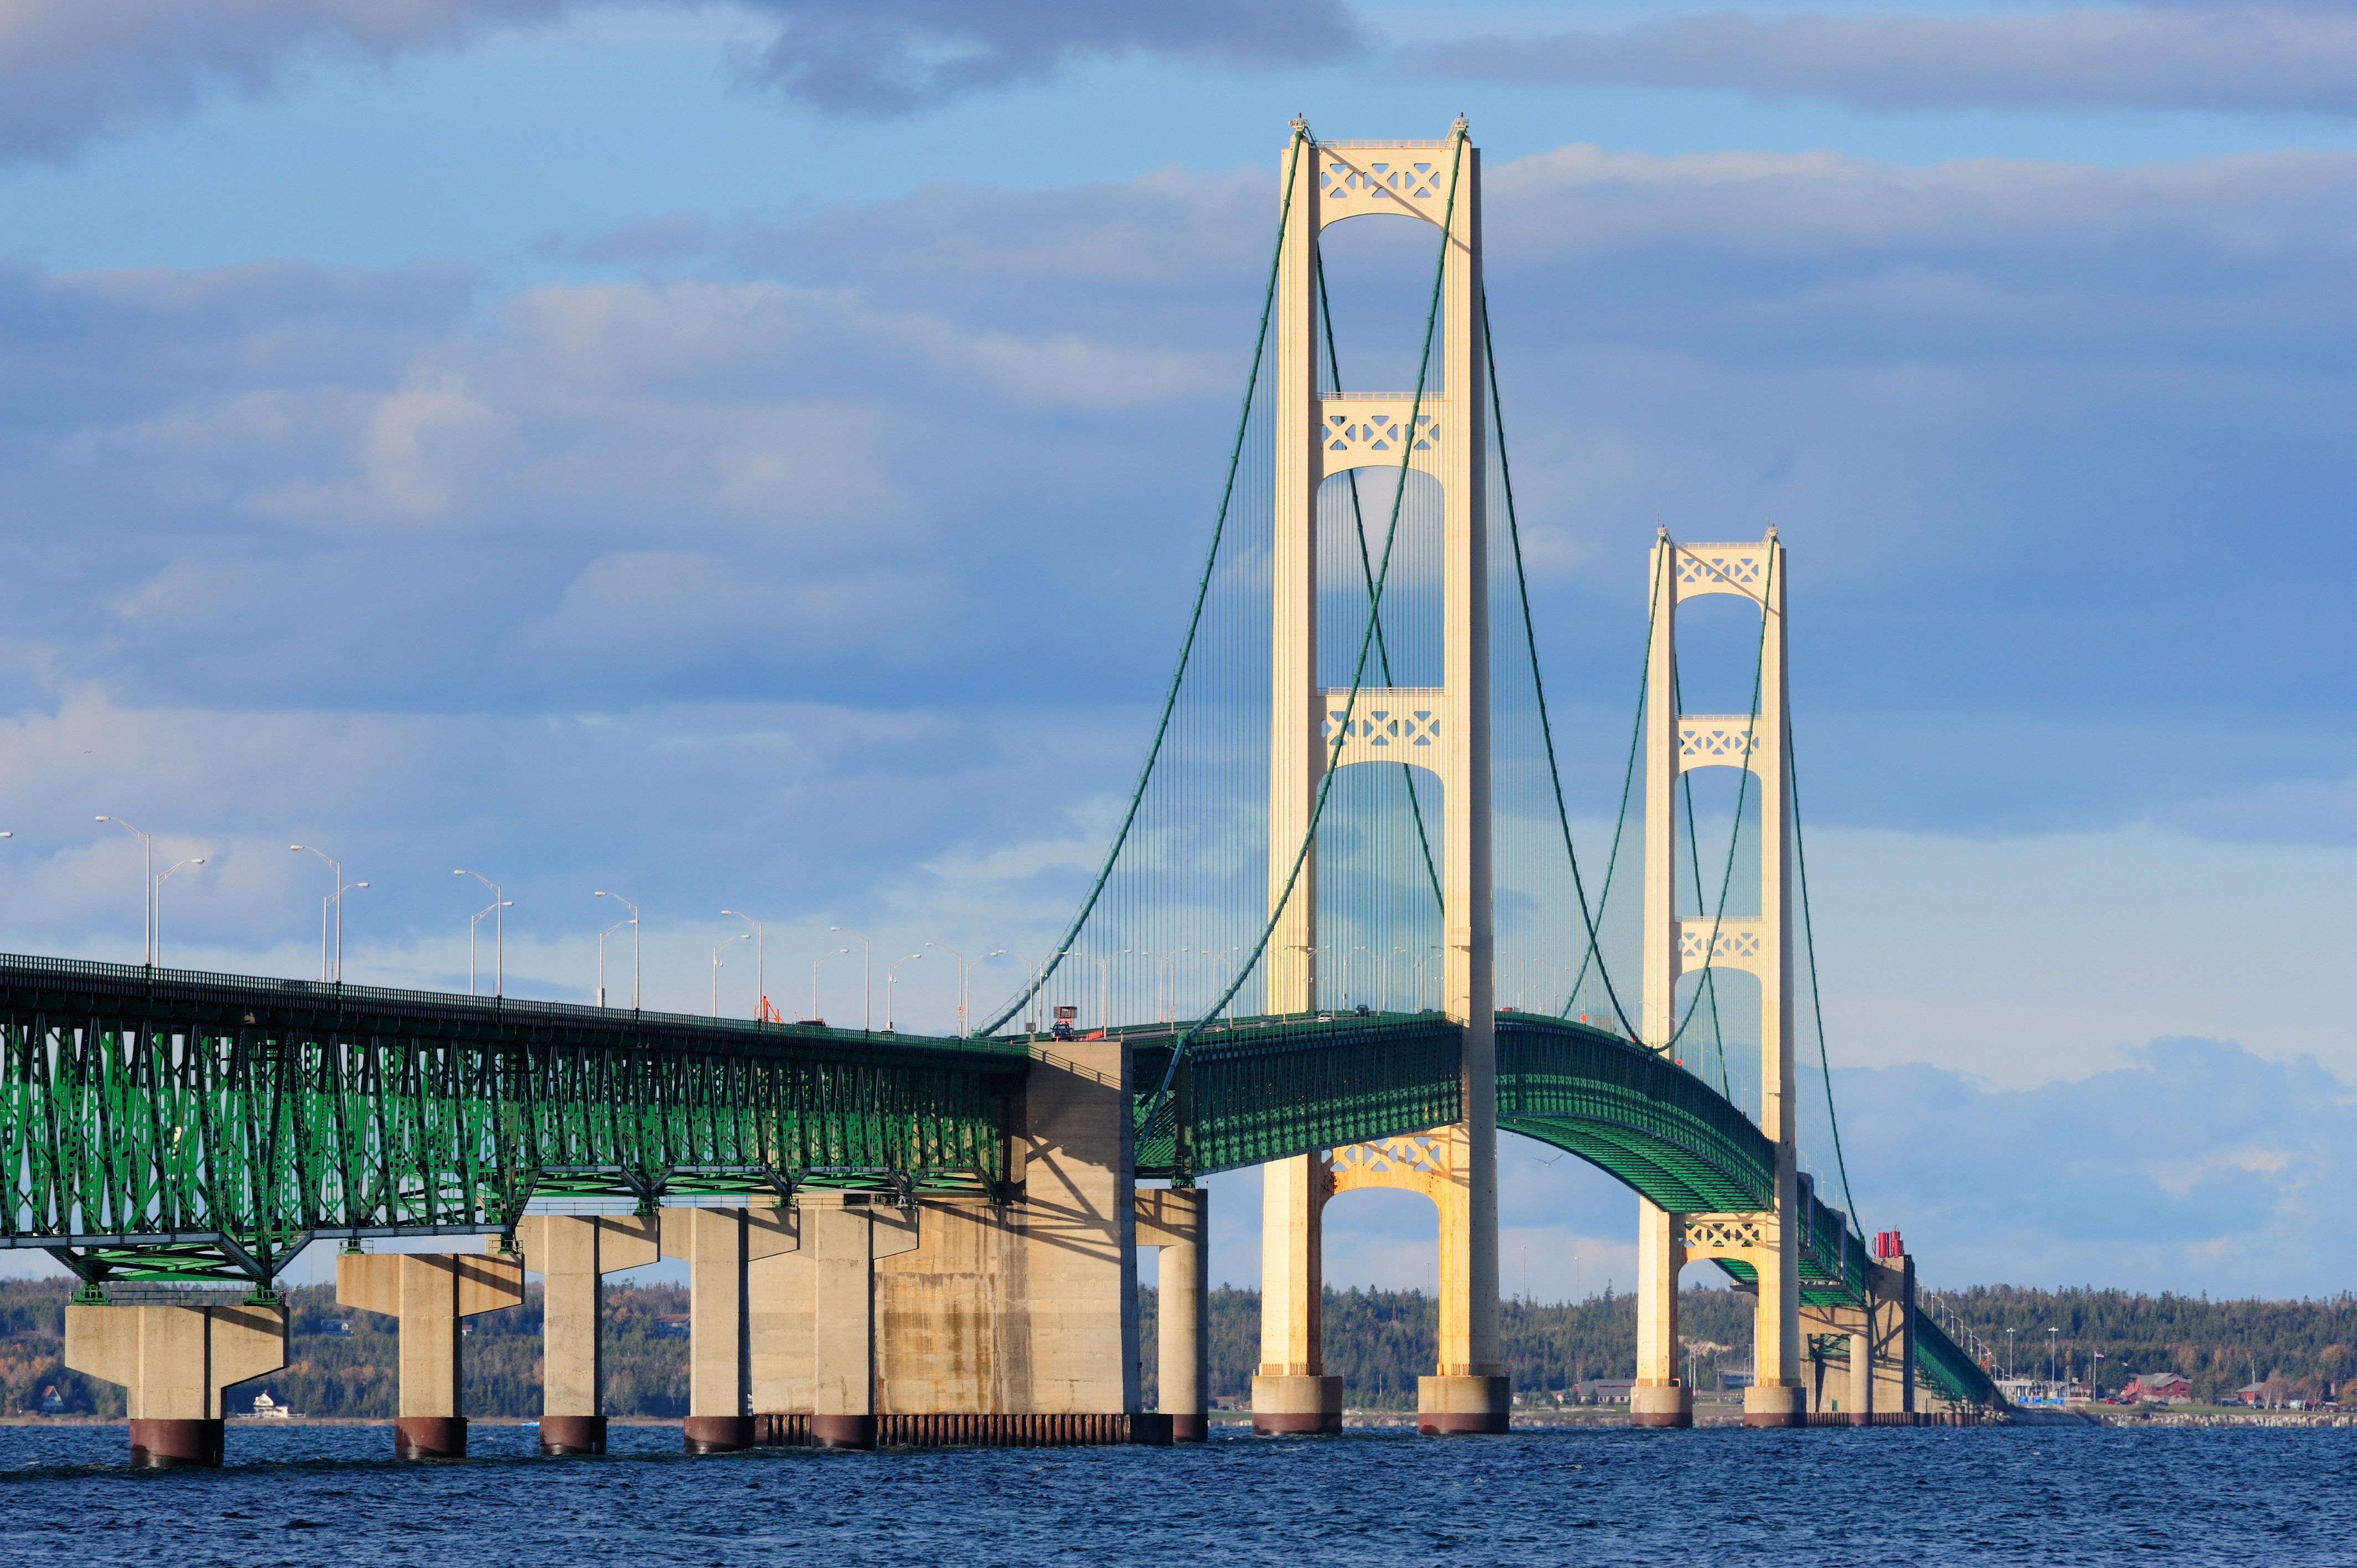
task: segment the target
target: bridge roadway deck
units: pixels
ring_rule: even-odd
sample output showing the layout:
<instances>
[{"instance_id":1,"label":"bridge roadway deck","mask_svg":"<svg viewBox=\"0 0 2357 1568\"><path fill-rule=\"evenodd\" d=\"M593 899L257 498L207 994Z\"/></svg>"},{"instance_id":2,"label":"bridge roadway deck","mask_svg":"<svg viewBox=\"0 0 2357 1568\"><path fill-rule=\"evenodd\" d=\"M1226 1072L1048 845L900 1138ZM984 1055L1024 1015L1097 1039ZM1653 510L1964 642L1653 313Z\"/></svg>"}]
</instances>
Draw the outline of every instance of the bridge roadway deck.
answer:
<instances>
[{"instance_id":1,"label":"bridge roadway deck","mask_svg":"<svg viewBox=\"0 0 2357 1568\"><path fill-rule=\"evenodd\" d=\"M990 1191L1005 1176L1006 1109L1030 1068L1021 1043L927 1038L565 1004L0 955L0 1246L45 1248L86 1279L268 1279L311 1239L481 1234L508 1230L533 1197L627 1197L650 1209L666 1197L822 1186Z\"/></svg>"},{"instance_id":2,"label":"bridge roadway deck","mask_svg":"<svg viewBox=\"0 0 2357 1568\"><path fill-rule=\"evenodd\" d=\"M995 1194L1007 1175L1006 1133L1034 1048L1028 1039L963 1040L0 955L0 1246L44 1248L87 1280L270 1279L312 1239L488 1234L510 1230L534 1198L626 1198L649 1210L669 1198L818 1187ZM1461 1116L1461 1026L1436 1013L1239 1018L1200 1030L1160 1097L1180 1024L1117 1029L1134 1048L1138 1176L1178 1179L1443 1125ZM1773 1207L1773 1147L1742 1112L1683 1068L1607 1031L1540 1015L1501 1014L1497 1026L1499 1125L1577 1155L1673 1212L1754 1212ZM1863 1299L1864 1245L1845 1217L1809 1193L1803 1299L1842 1305ZM1979 1370L1924 1317L1919 1359L1943 1384L1970 1383Z\"/></svg>"}]
</instances>

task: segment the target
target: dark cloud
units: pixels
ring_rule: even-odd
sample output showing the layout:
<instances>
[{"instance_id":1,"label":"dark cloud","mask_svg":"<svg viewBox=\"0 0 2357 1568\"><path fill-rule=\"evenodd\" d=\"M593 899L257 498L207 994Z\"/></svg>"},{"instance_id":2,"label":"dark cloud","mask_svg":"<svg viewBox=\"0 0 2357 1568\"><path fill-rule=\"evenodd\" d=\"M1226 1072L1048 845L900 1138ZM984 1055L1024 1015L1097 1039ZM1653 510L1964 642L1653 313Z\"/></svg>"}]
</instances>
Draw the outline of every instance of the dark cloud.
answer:
<instances>
[{"instance_id":1,"label":"dark cloud","mask_svg":"<svg viewBox=\"0 0 2357 1568\"><path fill-rule=\"evenodd\" d=\"M1534 37L1491 37L1419 45L1397 58L1395 69L1413 77L1449 81L1576 86L1728 90L1764 99L1819 99L1874 113L1966 109L2118 109L2345 115L2357 111L2357 16L2344 6L2280 1L2180 0L2126 8L2075 8L2025 15L1949 16L1889 13L1848 16L1764 15L1730 10L1649 21L1621 32L1580 31Z\"/></svg>"},{"instance_id":2,"label":"dark cloud","mask_svg":"<svg viewBox=\"0 0 2357 1568\"><path fill-rule=\"evenodd\" d=\"M1360 26L1340 0L1213 0L1178 5L1104 4L1103 0L1006 0L980 5L962 0L869 0L848 5L837 0L748 0L751 9L777 19L775 38L747 52L740 63L747 79L829 112L877 116L900 115L977 92L1043 82L1071 63L1135 55L1244 70L1297 65L1305 58L1348 61L1364 48Z\"/></svg>"},{"instance_id":3,"label":"dark cloud","mask_svg":"<svg viewBox=\"0 0 2357 1568\"><path fill-rule=\"evenodd\" d=\"M582 7L584 0L78 0L70 5L8 0L0 4L0 160L66 160L92 140L183 119L213 94L264 95L312 67L385 63L415 51L460 47L489 30L550 22ZM1222 0L1176 6L1106 5L1092 0L1022 0L977 5L945 0L741 0L757 35L735 61L746 84L827 113L884 117L910 113L977 92L1044 82L1072 63L1138 56L1246 70L1293 62L1311 52L1328 60L1356 59L1365 48L1358 23L1341 0ZM621 0L655 9L699 8L699 0Z\"/></svg>"},{"instance_id":4,"label":"dark cloud","mask_svg":"<svg viewBox=\"0 0 2357 1568\"><path fill-rule=\"evenodd\" d=\"M382 62L417 49L457 45L491 27L544 20L572 7L578 0L78 0L62 5L14 0L0 6L0 158L63 159L92 139L183 118L216 91L257 94L272 91L307 63L325 59Z\"/></svg>"}]
</instances>

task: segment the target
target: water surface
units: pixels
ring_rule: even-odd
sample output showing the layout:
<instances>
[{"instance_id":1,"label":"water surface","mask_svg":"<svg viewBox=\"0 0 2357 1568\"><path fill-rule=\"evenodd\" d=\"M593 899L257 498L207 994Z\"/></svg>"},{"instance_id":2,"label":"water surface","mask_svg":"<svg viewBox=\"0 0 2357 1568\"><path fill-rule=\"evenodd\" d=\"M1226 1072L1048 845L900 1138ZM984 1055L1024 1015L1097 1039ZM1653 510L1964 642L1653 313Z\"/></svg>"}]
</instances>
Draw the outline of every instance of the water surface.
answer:
<instances>
[{"instance_id":1,"label":"water surface","mask_svg":"<svg viewBox=\"0 0 2357 1568\"><path fill-rule=\"evenodd\" d=\"M465 1462L393 1462L389 1427L231 1427L223 1470L131 1471L120 1426L0 1428L0 1562L15 1564L470 1564L1033 1563L1066 1559L1109 1563L2352 1563L2345 1510L2357 1474L2357 1433L2349 1430L2026 1428L1642 1432L1577 1428L1433 1441L1398 1431L1271 1441L1236 1434L1176 1450L1073 1449L825 1454L785 1449L688 1459L673 1427L615 1427L604 1458L540 1460L531 1428L476 1427Z\"/></svg>"}]
</instances>

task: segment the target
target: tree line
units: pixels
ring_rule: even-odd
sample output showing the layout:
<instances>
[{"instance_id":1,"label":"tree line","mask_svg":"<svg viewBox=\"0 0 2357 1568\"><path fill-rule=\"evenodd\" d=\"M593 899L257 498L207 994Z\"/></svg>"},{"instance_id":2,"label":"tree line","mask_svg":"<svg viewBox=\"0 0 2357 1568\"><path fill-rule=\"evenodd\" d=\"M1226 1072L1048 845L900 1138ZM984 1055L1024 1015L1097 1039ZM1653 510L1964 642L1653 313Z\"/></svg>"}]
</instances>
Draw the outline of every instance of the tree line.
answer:
<instances>
[{"instance_id":1,"label":"tree line","mask_svg":"<svg viewBox=\"0 0 2357 1568\"><path fill-rule=\"evenodd\" d=\"M2051 1347L2082 1376L2100 1351L2101 1391L2113 1392L2136 1373L2185 1375L2198 1401L2222 1402L2246 1383L2271 1381L2277 1399L2322 1399L2357 1371L2357 1299L2211 1301L2205 1296L1996 1285L1939 1293L1935 1309L1943 1321L1992 1349L1993 1370L2006 1371L2007 1328L2013 1329L2012 1369L2042 1376ZM242 1412L259 1391L303 1414L389 1419L396 1410L398 1363L395 1319L337 1305L331 1284L291 1289L289 1366L232 1391L229 1408ZM1437 1360L1437 1303L1421 1291L1327 1290L1323 1312L1326 1364L1353 1408L1414 1409L1417 1382ZM1517 1391L1541 1399L1587 1380L1634 1376L1635 1297L1608 1292L1577 1304L1501 1303L1501 1346ZM603 1323L608 1410L612 1414L677 1418L687 1411L689 1342L679 1330L689 1302L684 1287L608 1283ZM56 1388L66 1412L118 1416L125 1410L123 1390L62 1366L63 1316L71 1280L0 1281L0 1412L37 1411L45 1389ZM522 1305L469 1318L463 1357L466 1408L473 1414L535 1417L541 1411L542 1286L529 1283ZM1753 1297L1724 1289L1689 1289L1681 1295L1681 1331L1697 1388L1715 1387L1717 1372L1749 1369ZM1259 1292L1222 1287L1210 1294L1209 1373L1213 1396L1245 1403L1259 1359ZM1148 1409L1156 1403L1157 1292L1140 1290L1142 1369Z\"/></svg>"}]
</instances>

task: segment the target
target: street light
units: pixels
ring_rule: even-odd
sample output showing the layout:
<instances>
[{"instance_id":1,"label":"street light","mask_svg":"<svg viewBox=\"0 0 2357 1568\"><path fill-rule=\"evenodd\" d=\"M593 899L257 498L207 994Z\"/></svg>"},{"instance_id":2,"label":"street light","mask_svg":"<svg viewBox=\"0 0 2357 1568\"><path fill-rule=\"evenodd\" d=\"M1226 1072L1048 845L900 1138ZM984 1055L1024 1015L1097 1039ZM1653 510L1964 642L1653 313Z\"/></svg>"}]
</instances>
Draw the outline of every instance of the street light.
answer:
<instances>
[{"instance_id":1,"label":"street light","mask_svg":"<svg viewBox=\"0 0 2357 1568\"><path fill-rule=\"evenodd\" d=\"M749 940L749 933L736 933L712 948L712 1015L716 1020L719 1015L719 1005L717 985L720 969L724 966L720 955L726 947L739 940Z\"/></svg>"},{"instance_id":2,"label":"street light","mask_svg":"<svg viewBox=\"0 0 2357 1568\"><path fill-rule=\"evenodd\" d=\"M495 902L483 912L495 916L495 996L503 996L503 912L505 908L512 907L511 901L505 901L500 887L480 874L461 868L454 871L454 876L474 876L493 891ZM470 995L474 993L473 972L473 928L470 922ZM475 918L478 921L482 916L479 913Z\"/></svg>"},{"instance_id":3,"label":"street light","mask_svg":"<svg viewBox=\"0 0 2357 1568\"><path fill-rule=\"evenodd\" d=\"M867 938L855 931L850 931L839 926L831 926L830 931L850 935L863 943L863 1033L872 1030L872 948Z\"/></svg>"},{"instance_id":4,"label":"street light","mask_svg":"<svg viewBox=\"0 0 2357 1568\"><path fill-rule=\"evenodd\" d=\"M819 967L825 958L849 952L848 947L822 951L813 961L813 979L812 1002L809 1021L814 1023L823 1022L819 1005Z\"/></svg>"},{"instance_id":5,"label":"street light","mask_svg":"<svg viewBox=\"0 0 2357 1568\"><path fill-rule=\"evenodd\" d=\"M958 964L958 977L956 990L957 1037L965 1037L968 1002L966 978L970 966L963 954L942 944L929 940L922 945L938 949L952 957Z\"/></svg>"},{"instance_id":6,"label":"street light","mask_svg":"<svg viewBox=\"0 0 2357 1568\"><path fill-rule=\"evenodd\" d=\"M598 934L597 1005L601 1008L605 1007L607 989L604 979L603 947L606 938L625 925L633 924L630 918L618 921Z\"/></svg>"},{"instance_id":7,"label":"street light","mask_svg":"<svg viewBox=\"0 0 2357 1568\"><path fill-rule=\"evenodd\" d=\"M888 1034L896 1032L893 1002L894 984L898 968L906 962L922 957L921 951L903 956L888 966L887 1000L887 1022L886 1030Z\"/></svg>"},{"instance_id":8,"label":"street light","mask_svg":"<svg viewBox=\"0 0 2357 1568\"><path fill-rule=\"evenodd\" d=\"M641 974L642 935L639 907L619 895L598 889L593 896L602 897L612 897L619 905L631 911L628 922L633 929L633 1011L641 1009L640 978ZM602 946L601 942L601 993L602 997Z\"/></svg>"},{"instance_id":9,"label":"street light","mask_svg":"<svg viewBox=\"0 0 2357 1568\"><path fill-rule=\"evenodd\" d=\"M117 817L100 814L94 819L100 822L113 822L142 841L145 855L143 875L143 963L151 968L155 962L155 939L153 849L151 835Z\"/></svg>"},{"instance_id":10,"label":"street light","mask_svg":"<svg viewBox=\"0 0 2357 1568\"><path fill-rule=\"evenodd\" d=\"M1072 956L1078 956L1099 963L1101 971L1100 1030L1110 1030L1109 994L1109 980L1110 963L1114 958L1128 955L1133 950L1121 950L1114 954L1102 958L1082 950L1065 950Z\"/></svg>"},{"instance_id":11,"label":"street light","mask_svg":"<svg viewBox=\"0 0 2357 1568\"><path fill-rule=\"evenodd\" d=\"M362 882L347 885L343 883L340 863L317 847L298 843L290 846L290 852L308 851L322 860L331 869L331 878L335 890L328 897L334 904L334 948L333 982L341 983L341 920L340 894L351 887L366 887L369 884ZM323 904L322 952L322 982L328 982L330 977L328 957L328 940L326 910Z\"/></svg>"},{"instance_id":12,"label":"street light","mask_svg":"<svg viewBox=\"0 0 2357 1568\"><path fill-rule=\"evenodd\" d=\"M722 914L743 919L752 928L757 951L757 1022L764 1022L770 1010L766 994L764 936L761 923L743 912L723 909Z\"/></svg>"},{"instance_id":13,"label":"street light","mask_svg":"<svg viewBox=\"0 0 2357 1568\"><path fill-rule=\"evenodd\" d=\"M201 865L207 863L204 857L195 857L178 862L156 877L154 896L156 962L160 968L160 925L162 884L176 871L185 865Z\"/></svg>"},{"instance_id":14,"label":"street light","mask_svg":"<svg viewBox=\"0 0 2357 1568\"><path fill-rule=\"evenodd\" d=\"M1013 956L1025 966L1027 972L1026 989L1026 1016L1025 1028L1027 1033L1037 1033L1036 1004L1036 970L1029 961L1015 950L1003 949L993 950L985 957Z\"/></svg>"}]
</instances>

